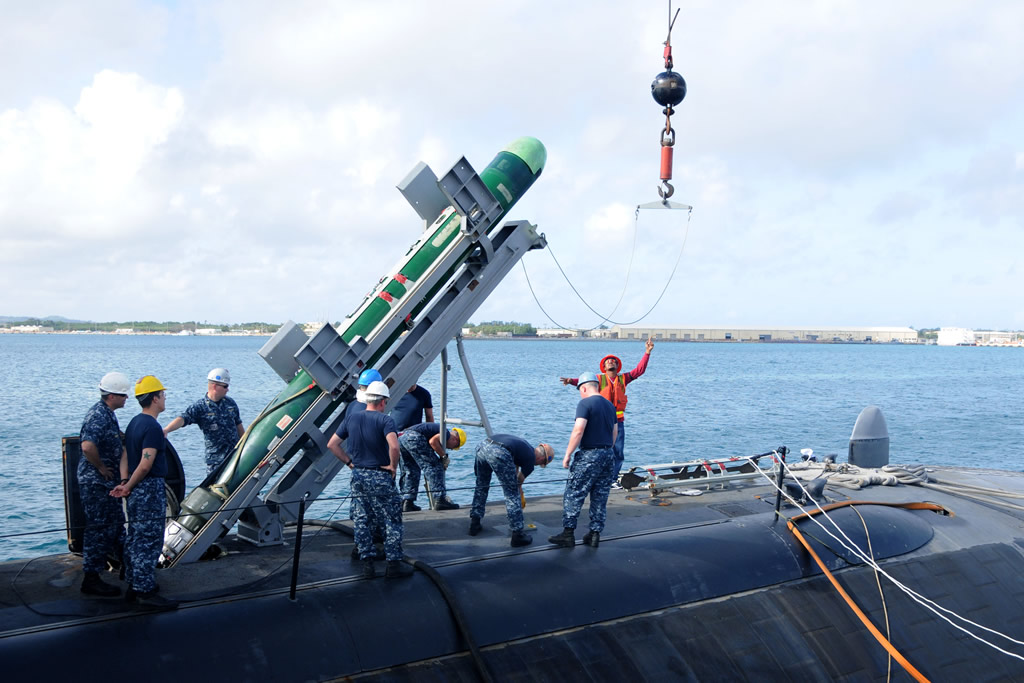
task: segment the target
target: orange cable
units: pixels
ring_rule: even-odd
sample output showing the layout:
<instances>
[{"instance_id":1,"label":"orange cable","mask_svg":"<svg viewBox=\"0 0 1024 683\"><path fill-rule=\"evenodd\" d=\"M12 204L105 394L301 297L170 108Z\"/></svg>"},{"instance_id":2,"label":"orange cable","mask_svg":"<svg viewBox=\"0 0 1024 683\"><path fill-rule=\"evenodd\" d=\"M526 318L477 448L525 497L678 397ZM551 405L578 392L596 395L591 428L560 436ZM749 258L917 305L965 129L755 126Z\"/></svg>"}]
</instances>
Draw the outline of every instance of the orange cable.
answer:
<instances>
[{"instance_id":1,"label":"orange cable","mask_svg":"<svg viewBox=\"0 0 1024 683\"><path fill-rule=\"evenodd\" d=\"M814 510L787 521L787 527L810 554L837 591L875 638L911 676L921 683L930 683L928 678L919 672L892 644L877 628L841 586L831 572L796 527L794 520L801 517L809 517L822 511ZM894 506L915 509L945 509L937 505L929 503L911 503L909 504L894 504ZM849 501L842 503L826 506L826 510L857 503L855 501Z\"/></svg>"}]
</instances>

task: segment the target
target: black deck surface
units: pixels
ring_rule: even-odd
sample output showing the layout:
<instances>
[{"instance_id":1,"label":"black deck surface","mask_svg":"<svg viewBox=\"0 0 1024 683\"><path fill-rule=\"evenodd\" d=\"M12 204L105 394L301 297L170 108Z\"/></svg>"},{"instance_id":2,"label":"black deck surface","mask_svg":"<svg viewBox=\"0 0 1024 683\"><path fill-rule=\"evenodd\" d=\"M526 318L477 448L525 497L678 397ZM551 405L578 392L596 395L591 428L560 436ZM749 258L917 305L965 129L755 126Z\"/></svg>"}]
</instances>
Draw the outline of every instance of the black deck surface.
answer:
<instances>
[{"instance_id":1,"label":"black deck surface","mask_svg":"<svg viewBox=\"0 0 1024 683\"><path fill-rule=\"evenodd\" d=\"M653 506L646 491L612 492L601 548L556 549L545 539L561 530L561 498L530 499L525 515L536 541L525 549L510 549L503 504L491 503L480 536L467 536L468 511L413 512L405 515L406 555L434 567L451 592L495 680L885 680L888 657L770 511L775 500L768 485L747 483L693 497L667 493ZM359 581L348 534L330 528L304 529L297 601L288 600L293 535L285 546L256 548L229 536L223 558L157 572L162 594L186 601L177 612L144 613L116 599L87 598L79 592L80 558L66 554L0 565L0 658L15 670L53 678L72 661L88 661L100 643L130 642L149 654L148 680L205 680L227 676L237 680L317 680L360 674L397 680L477 680L477 674L443 593L422 571L404 581ZM1024 581L1021 577L1024 514L999 506L1000 498L976 501L930 489L878 486L859 491L828 487L831 500L936 501L955 515L862 506L874 550L894 576L949 609L1024 641ZM1024 661L1008 657L962 634L882 580L893 644L932 680L1024 680ZM885 619L873 571L849 567L836 543L804 521L803 527L845 586L884 633ZM1024 493L1024 474L958 469L935 473L947 479ZM849 509L833 516L858 544L867 545L861 521ZM1004 648L1023 655L1024 648L985 633ZM893 680L909 680L895 663Z\"/></svg>"}]
</instances>

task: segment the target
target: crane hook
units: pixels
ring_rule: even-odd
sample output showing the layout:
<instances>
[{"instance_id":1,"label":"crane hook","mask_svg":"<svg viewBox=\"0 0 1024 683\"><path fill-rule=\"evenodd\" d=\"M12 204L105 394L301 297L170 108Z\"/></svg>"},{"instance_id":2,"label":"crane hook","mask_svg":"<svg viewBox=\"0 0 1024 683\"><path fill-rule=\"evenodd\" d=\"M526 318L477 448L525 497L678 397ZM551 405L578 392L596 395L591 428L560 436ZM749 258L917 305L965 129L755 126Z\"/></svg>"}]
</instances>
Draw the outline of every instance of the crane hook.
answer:
<instances>
[{"instance_id":1,"label":"crane hook","mask_svg":"<svg viewBox=\"0 0 1024 683\"><path fill-rule=\"evenodd\" d=\"M674 191L674 187L667 180L663 180L660 187L658 187L658 194L663 199L663 203L667 203L668 199L673 195Z\"/></svg>"}]
</instances>

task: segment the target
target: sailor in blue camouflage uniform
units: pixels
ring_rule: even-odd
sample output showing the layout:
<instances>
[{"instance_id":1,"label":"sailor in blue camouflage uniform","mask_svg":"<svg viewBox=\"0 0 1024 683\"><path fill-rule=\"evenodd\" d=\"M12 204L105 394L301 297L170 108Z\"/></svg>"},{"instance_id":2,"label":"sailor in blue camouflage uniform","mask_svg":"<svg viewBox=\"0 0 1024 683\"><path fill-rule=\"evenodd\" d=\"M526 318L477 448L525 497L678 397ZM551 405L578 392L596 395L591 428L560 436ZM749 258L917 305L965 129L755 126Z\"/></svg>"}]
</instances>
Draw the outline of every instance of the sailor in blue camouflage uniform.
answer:
<instances>
[{"instance_id":1,"label":"sailor in blue camouflage uniform","mask_svg":"<svg viewBox=\"0 0 1024 683\"><path fill-rule=\"evenodd\" d=\"M459 509L459 505L453 502L446 494L445 473L447 458L445 447L456 450L466 443L466 432L458 427L446 431L445 446L441 443L439 423L427 422L413 425L404 430L399 436L399 443L403 472L400 480L403 502L403 512L412 512L422 509L414 503L418 492L421 470L425 478L434 502L434 510L450 510Z\"/></svg>"},{"instance_id":2,"label":"sailor in blue camouflage uniform","mask_svg":"<svg viewBox=\"0 0 1024 683\"><path fill-rule=\"evenodd\" d=\"M143 412L133 418L125 432L125 451L122 457L121 472L130 473L125 480L111 491L110 495L116 498L127 498L128 529L124 553L127 580L130 586L125 598L141 605L163 609L175 609L179 603L159 596L154 574L163 543L166 510L165 479L167 473L166 438L156 418L166 409L166 389L155 376L147 375L138 380L135 386L135 394Z\"/></svg>"},{"instance_id":3,"label":"sailor in blue camouflage uniform","mask_svg":"<svg viewBox=\"0 0 1024 683\"><path fill-rule=\"evenodd\" d=\"M470 515L469 534L473 536L480 534L492 473L496 475L504 494L507 516L511 532L511 547L522 547L532 543L532 537L526 534L521 499L522 485L526 477L533 472L535 466L545 467L553 458L553 449L549 444L541 443L535 448L524 439L506 434L495 434L488 438L476 449L474 468L476 483Z\"/></svg>"},{"instance_id":4,"label":"sailor in blue camouflage uniform","mask_svg":"<svg viewBox=\"0 0 1024 683\"><path fill-rule=\"evenodd\" d=\"M369 579L375 578L373 534L369 515L385 526L384 546L387 563L385 574L386 578L400 578L410 576L415 570L403 562L402 536L403 532L401 502L394 479L399 459L398 435L393 419L385 413L389 392L387 385L380 381L373 381L366 389L366 409L347 416L326 446L345 465L352 468L351 485L352 496L360 498L361 504L352 506L356 545L363 563L362 576Z\"/></svg>"},{"instance_id":5,"label":"sailor in blue camouflage uniform","mask_svg":"<svg viewBox=\"0 0 1024 683\"><path fill-rule=\"evenodd\" d=\"M575 545L574 533L584 500L589 494L590 500L589 523L590 530L583 538L584 544L596 548L605 525L607 500L611 486L616 476L613 447L617 434L617 419L614 405L600 394L598 379L594 373L586 372L579 376L578 387L582 397L577 406L575 421L563 461L563 468L571 468L563 498L563 533L549 537L549 542L562 547L571 548Z\"/></svg>"},{"instance_id":6,"label":"sailor in blue camouflage uniform","mask_svg":"<svg viewBox=\"0 0 1024 683\"><path fill-rule=\"evenodd\" d=\"M181 415L170 422L164 429L165 435L190 424L198 424L203 432L205 443L207 475L211 474L233 451L244 430L238 407L234 400L226 396L230 382L230 374L226 368L214 368L208 375L208 390L205 396L188 407Z\"/></svg>"},{"instance_id":7,"label":"sailor in blue camouflage uniform","mask_svg":"<svg viewBox=\"0 0 1024 683\"><path fill-rule=\"evenodd\" d=\"M80 496L86 519L86 526L83 533L83 579L81 590L85 594L112 597L120 594L120 588L103 582L99 573L107 569L107 556L119 554L124 518L121 503L109 495L120 478L120 464L124 447L121 440L119 424L114 411L124 407L131 383L123 373L112 372L104 375L99 384L101 399L86 412L80 432L82 456L76 470Z\"/></svg>"},{"instance_id":8,"label":"sailor in blue camouflage uniform","mask_svg":"<svg viewBox=\"0 0 1024 683\"><path fill-rule=\"evenodd\" d=\"M366 390L369 384L375 381L382 381L382 377L378 370L370 368L363 371L358 378L356 400L350 402L346 407L345 414L346 418L358 412L366 411ZM384 526L382 522L378 523L371 508L362 508L368 516L368 524L373 531L374 542L382 542L384 537ZM352 517L354 520L358 513L357 509L361 504L361 499L353 498L350 504ZM351 554L351 560L356 561L361 559L359 555L358 546L354 544ZM384 555L380 552L376 552L373 559L385 559Z\"/></svg>"}]
</instances>

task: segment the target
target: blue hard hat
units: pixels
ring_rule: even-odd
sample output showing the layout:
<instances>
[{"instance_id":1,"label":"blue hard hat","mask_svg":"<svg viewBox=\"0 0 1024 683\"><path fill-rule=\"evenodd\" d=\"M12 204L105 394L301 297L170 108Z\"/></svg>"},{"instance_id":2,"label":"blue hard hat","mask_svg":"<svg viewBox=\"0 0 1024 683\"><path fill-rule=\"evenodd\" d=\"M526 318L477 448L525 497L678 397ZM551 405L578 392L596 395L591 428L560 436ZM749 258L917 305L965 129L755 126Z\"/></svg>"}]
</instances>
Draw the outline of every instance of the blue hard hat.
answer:
<instances>
[{"instance_id":1,"label":"blue hard hat","mask_svg":"<svg viewBox=\"0 0 1024 683\"><path fill-rule=\"evenodd\" d=\"M577 382L577 386L581 386L586 383L591 382L598 383L598 379L595 373L591 372L583 372L579 377Z\"/></svg>"},{"instance_id":2,"label":"blue hard hat","mask_svg":"<svg viewBox=\"0 0 1024 683\"><path fill-rule=\"evenodd\" d=\"M366 386L375 381L382 381L382 375L375 369L370 368L363 371L358 378L358 384L361 386Z\"/></svg>"}]
</instances>

